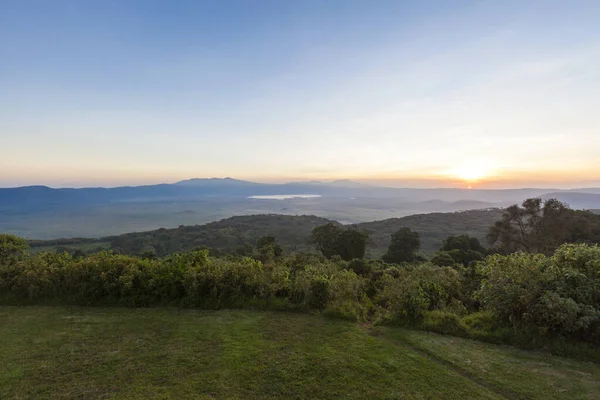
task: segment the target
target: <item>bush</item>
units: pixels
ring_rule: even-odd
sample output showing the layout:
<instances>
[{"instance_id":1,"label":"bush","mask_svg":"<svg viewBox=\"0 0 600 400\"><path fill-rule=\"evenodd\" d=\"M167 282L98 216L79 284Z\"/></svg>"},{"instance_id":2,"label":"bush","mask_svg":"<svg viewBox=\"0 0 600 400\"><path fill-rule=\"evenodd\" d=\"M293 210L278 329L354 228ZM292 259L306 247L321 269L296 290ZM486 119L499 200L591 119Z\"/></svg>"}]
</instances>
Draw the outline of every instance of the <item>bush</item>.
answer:
<instances>
[{"instance_id":1,"label":"bush","mask_svg":"<svg viewBox=\"0 0 600 400\"><path fill-rule=\"evenodd\" d=\"M443 267L428 263L401 266L363 260L344 261L338 256L296 255L286 258L270 258L266 264L251 257L231 256L224 258L209 257L208 249L150 259L116 254L104 251L85 257L75 258L67 253L28 254L20 244L4 235L3 259L11 261L0 264L0 302L13 304L56 303L85 305L114 304L135 307L164 304L213 309L226 307L312 310L336 317L359 321L409 325L438 332L470 337L498 343L508 343L538 348L545 346L567 352L572 348L580 352L583 347L572 345L575 341L600 344L600 247L586 245L563 245L551 256L523 254L493 255L476 265Z\"/></svg>"},{"instance_id":2,"label":"bush","mask_svg":"<svg viewBox=\"0 0 600 400\"><path fill-rule=\"evenodd\" d=\"M490 332L494 331L498 326L496 318L494 314L488 311L480 311L464 316L462 320L463 324L471 331L475 331Z\"/></svg>"},{"instance_id":3,"label":"bush","mask_svg":"<svg viewBox=\"0 0 600 400\"><path fill-rule=\"evenodd\" d=\"M480 290L476 293L476 297L480 300L484 308L493 312L499 320L506 324L516 326L524 322L532 305L536 302L544 288L544 277L542 272L543 266L548 263L548 258L541 254L535 255L519 253L506 256L496 255L488 257L484 263L480 264L481 273L485 276Z\"/></svg>"},{"instance_id":4,"label":"bush","mask_svg":"<svg viewBox=\"0 0 600 400\"><path fill-rule=\"evenodd\" d=\"M425 312L423 320L420 326L422 329L438 333L449 334L460 336L466 336L468 330L461 320L459 316L451 312L444 310L433 310Z\"/></svg>"},{"instance_id":5,"label":"bush","mask_svg":"<svg viewBox=\"0 0 600 400\"><path fill-rule=\"evenodd\" d=\"M355 259L348 262L345 268L352 271L358 275L366 276L372 274L373 268L370 262L366 260L362 259Z\"/></svg>"},{"instance_id":6,"label":"bush","mask_svg":"<svg viewBox=\"0 0 600 400\"><path fill-rule=\"evenodd\" d=\"M326 310L326 314L333 315L346 319L357 321L365 321L371 305L371 303L365 291L366 285L366 279L359 276L352 271L348 271L344 270L332 276L329 282L329 299Z\"/></svg>"},{"instance_id":7,"label":"bush","mask_svg":"<svg viewBox=\"0 0 600 400\"><path fill-rule=\"evenodd\" d=\"M481 288L476 295L481 301L485 309L491 311L501 323L523 331L536 332L539 336L554 335L562 335L591 341L595 343L600 342L600 250L599 246L577 245L563 245L550 257L520 253L503 256L497 255L489 257L478 266L484 277Z\"/></svg>"},{"instance_id":8,"label":"bush","mask_svg":"<svg viewBox=\"0 0 600 400\"><path fill-rule=\"evenodd\" d=\"M26 240L13 235L4 234L0 234L0 265L7 265L16 261L22 258L25 254L29 246Z\"/></svg>"}]
</instances>

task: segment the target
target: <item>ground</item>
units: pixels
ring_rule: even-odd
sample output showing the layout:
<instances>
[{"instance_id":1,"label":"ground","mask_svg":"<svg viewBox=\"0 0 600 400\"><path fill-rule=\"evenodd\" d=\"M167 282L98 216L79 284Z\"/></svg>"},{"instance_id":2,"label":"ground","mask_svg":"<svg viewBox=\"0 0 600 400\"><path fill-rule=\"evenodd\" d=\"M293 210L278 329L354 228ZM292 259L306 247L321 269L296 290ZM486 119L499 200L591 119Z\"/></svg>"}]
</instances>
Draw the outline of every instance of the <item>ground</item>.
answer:
<instances>
[{"instance_id":1,"label":"ground","mask_svg":"<svg viewBox=\"0 0 600 400\"><path fill-rule=\"evenodd\" d=\"M0 307L0 399L41 398L64 399L68 398L253 399L289 398L300 399L504 399L600 399L600 366L502 346L496 346L457 338L395 328L373 327L313 315L248 311L203 311L166 308L140 309L57 307Z\"/></svg>"}]
</instances>

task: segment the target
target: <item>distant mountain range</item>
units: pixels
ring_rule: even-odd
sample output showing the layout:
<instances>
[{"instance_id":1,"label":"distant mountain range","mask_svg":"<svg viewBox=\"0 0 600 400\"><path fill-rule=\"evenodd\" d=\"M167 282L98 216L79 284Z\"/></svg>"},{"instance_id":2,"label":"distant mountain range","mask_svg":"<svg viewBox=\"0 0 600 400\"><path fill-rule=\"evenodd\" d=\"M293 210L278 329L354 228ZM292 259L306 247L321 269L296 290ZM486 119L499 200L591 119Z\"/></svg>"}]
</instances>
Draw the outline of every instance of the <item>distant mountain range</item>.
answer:
<instances>
[{"instance_id":1,"label":"distant mountain range","mask_svg":"<svg viewBox=\"0 0 600 400\"><path fill-rule=\"evenodd\" d=\"M38 239L79 236L96 237L182 225L201 224L237 215L267 214L312 215L336 220L342 223L358 223L432 212L451 212L478 209L502 208L531 197L556 198L577 209L600 209L600 188L572 190L540 189L513 189L505 190L393 188L367 185L349 180L326 182L315 181L268 184L228 178L196 178L169 184L118 187L114 188L64 188L56 189L43 186L32 186L0 189L0 231ZM287 195L309 194L321 197L278 200ZM259 200L250 196L263 196Z\"/></svg>"},{"instance_id":2,"label":"distant mountain range","mask_svg":"<svg viewBox=\"0 0 600 400\"><path fill-rule=\"evenodd\" d=\"M477 207L484 207L504 204L508 202L517 202L529 197L556 198L567 203L574 208L600 208L600 188L572 190L538 189L479 190L467 189L432 189L390 188L368 185L348 180L339 180L327 183L321 182L295 182L280 184L266 184L234 179L229 178L198 178L181 181L173 184L164 184L107 188L63 188L55 189L44 186L31 186L12 188L0 188L0 212L21 212L36 211L42 209L126 202L182 201L201 198L207 196L242 196L267 195L312 194L334 197L393 198L405 201L478 202Z\"/></svg>"}]
</instances>

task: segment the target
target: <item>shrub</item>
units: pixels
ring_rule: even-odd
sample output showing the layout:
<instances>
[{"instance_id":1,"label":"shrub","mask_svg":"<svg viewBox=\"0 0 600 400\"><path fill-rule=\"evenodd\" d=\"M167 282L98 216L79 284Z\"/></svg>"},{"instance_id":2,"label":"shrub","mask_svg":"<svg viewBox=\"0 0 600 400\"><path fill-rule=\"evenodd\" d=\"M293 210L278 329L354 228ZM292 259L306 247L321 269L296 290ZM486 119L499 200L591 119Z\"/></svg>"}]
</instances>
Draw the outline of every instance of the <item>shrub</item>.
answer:
<instances>
[{"instance_id":1,"label":"shrub","mask_svg":"<svg viewBox=\"0 0 600 400\"><path fill-rule=\"evenodd\" d=\"M433 310L425 312L421 327L426 330L446 334L450 334L460 336L465 336L467 333L467 329L461 320L459 316L451 312L444 310Z\"/></svg>"},{"instance_id":2,"label":"shrub","mask_svg":"<svg viewBox=\"0 0 600 400\"><path fill-rule=\"evenodd\" d=\"M327 314L336 316L356 321L365 321L370 308L370 302L366 293L365 294L366 279L359 276L352 271L343 270L338 273L333 275L329 281L329 286L328 301L326 309Z\"/></svg>"},{"instance_id":3,"label":"shrub","mask_svg":"<svg viewBox=\"0 0 600 400\"><path fill-rule=\"evenodd\" d=\"M501 322L517 326L527 318L528 313L539 297L544 288L543 266L548 263L547 257L541 254L535 255L520 253L516 253L507 256L495 255L488 257L484 263L480 264L481 273L485 276L480 290L476 293L476 297L480 300L484 308L493 312Z\"/></svg>"},{"instance_id":4,"label":"shrub","mask_svg":"<svg viewBox=\"0 0 600 400\"><path fill-rule=\"evenodd\" d=\"M67 253L43 253L24 258L13 265L5 267L2 278L5 288L11 292L11 295L36 302L45 299L50 299L59 297L64 294L64 289L62 275L63 271L71 266L73 262L72 257Z\"/></svg>"},{"instance_id":5,"label":"shrub","mask_svg":"<svg viewBox=\"0 0 600 400\"><path fill-rule=\"evenodd\" d=\"M490 332L494 331L498 326L496 317L492 312L486 311L480 311L473 313L469 314L463 317L462 321L465 326L471 331L475 331Z\"/></svg>"},{"instance_id":6,"label":"shrub","mask_svg":"<svg viewBox=\"0 0 600 400\"><path fill-rule=\"evenodd\" d=\"M369 261L362 259L355 259L348 262L345 268L352 271L358 275L366 276L371 274L373 270L371 263Z\"/></svg>"},{"instance_id":7,"label":"shrub","mask_svg":"<svg viewBox=\"0 0 600 400\"><path fill-rule=\"evenodd\" d=\"M24 256L29 246L26 240L13 235L4 234L0 234L0 265L7 265L16 261Z\"/></svg>"}]
</instances>

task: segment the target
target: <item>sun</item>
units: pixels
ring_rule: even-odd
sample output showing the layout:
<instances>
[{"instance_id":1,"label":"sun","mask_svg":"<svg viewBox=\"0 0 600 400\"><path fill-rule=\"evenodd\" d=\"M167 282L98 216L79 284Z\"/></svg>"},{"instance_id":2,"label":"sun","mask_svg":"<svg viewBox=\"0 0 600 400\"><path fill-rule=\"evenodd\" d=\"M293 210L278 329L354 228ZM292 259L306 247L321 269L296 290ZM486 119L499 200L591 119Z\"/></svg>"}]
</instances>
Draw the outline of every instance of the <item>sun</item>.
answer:
<instances>
[{"instance_id":1,"label":"sun","mask_svg":"<svg viewBox=\"0 0 600 400\"><path fill-rule=\"evenodd\" d=\"M469 183L473 183L481 181L490 176L491 170L488 166L482 163L467 163L450 170L449 175L455 178L463 181Z\"/></svg>"}]
</instances>

